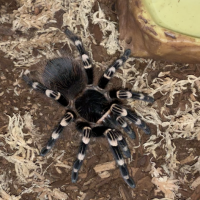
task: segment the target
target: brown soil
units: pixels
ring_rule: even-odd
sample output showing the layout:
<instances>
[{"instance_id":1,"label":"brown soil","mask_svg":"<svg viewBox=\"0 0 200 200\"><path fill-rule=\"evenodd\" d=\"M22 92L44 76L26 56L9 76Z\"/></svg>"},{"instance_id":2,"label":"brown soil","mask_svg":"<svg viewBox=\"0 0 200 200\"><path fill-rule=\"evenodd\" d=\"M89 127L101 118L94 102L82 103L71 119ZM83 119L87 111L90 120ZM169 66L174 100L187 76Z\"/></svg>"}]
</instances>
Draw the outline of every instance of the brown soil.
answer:
<instances>
[{"instance_id":1,"label":"brown soil","mask_svg":"<svg viewBox=\"0 0 200 200\"><path fill-rule=\"evenodd\" d=\"M89 146L85 160L79 175L79 181L75 184L71 184L71 170L67 170L61 168L59 174L54 165L54 159L48 158L46 166L50 165L45 176L50 182L50 189L59 188L68 195L70 199L74 200L79 199L90 200L94 199L99 200L113 199L111 200L144 200L157 198L160 199L165 198L162 192L155 193L156 186L151 182L152 178L150 174L150 160L156 163L156 168L161 166L166 163L164 158L165 154L161 148L156 150L158 156L157 160L153 158L151 154L146 155L146 151L142 145L134 150L130 147L132 154L132 159L128 165L129 170L137 185L135 189L129 188L124 182L117 167L113 170L109 171L110 175L106 178L101 179L94 169L97 164L101 164L113 161L113 157L104 138L92 139ZM14 112L23 115L27 112L31 112L32 117L34 124L38 129L38 133L42 133L42 141L38 140L35 146L42 147L46 142L50 135L52 130L65 112L63 108L53 101L34 91L30 93L30 89L19 77L21 73L27 67L14 67L13 61L6 57L5 53L1 52L0 57L0 93L5 92L0 95L0 129L3 134L7 133L8 118L7 115L12 116ZM187 79L187 75L192 74L198 77L200 76L199 66L195 65L174 64L163 62L157 62L156 69L148 69L148 79L149 85L157 77L160 72L171 71L168 75L170 79L182 80ZM64 159L69 166L72 166L77 154L80 138L79 134L74 130L74 123L69 128L63 132L62 136L53 149L54 153L65 150ZM9 193L13 195L20 195L24 188L30 187L30 185L18 185L18 188L14 187L17 180L15 169L13 165L0 156L0 174L6 173L9 180L13 180L9 184L10 189ZM174 142L177 148L177 160L181 161L188 157L188 153L185 149L193 149L193 156L199 156L199 151L200 141L195 140L175 139ZM191 179L194 180L199 176L199 171L193 175L187 174L188 184L179 184L180 188L177 193L181 194L180 200L184 200L188 199L195 200L200 200L200 185L194 190L189 188ZM191 88L188 89L177 95L173 105L167 107L166 113L173 115L179 109L183 110L185 104L189 104L188 98L191 94ZM108 55L103 47L98 44L96 45L92 44L92 48L95 61L101 62L105 62L116 59L119 55L119 53L113 56ZM101 7L107 15L117 22L117 17L115 11L115 3L112 1L100 1ZM4 41L12 39L14 35L9 24L2 24L0 27L0 40ZM90 24L90 31L99 43L102 38L102 34L98 25L94 25ZM161 108L167 97L157 92L154 96L156 102ZM23 194L21 199L26 200L36 200L39 193L35 193ZM141 75L146 65L136 60L135 63L137 69ZM8 145L4 146L0 145L0 150L11 153L15 150L10 149ZM144 143L150 138L140 131L141 135L141 143ZM95 73L95 80L98 80L99 76L103 72L96 68ZM117 86L121 86L121 80L116 78L111 81ZM157 133L154 125L150 125L153 135ZM15 83L19 79L17 90L20 95L16 95L15 90L16 86ZM139 142L137 138L134 143L130 142L128 143L138 146ZM11 9L15 10L17 5L12 3ZM63 11L59 11L57 20L61 22L59 18ZM198 91L196 99L200 100L200 95ZM0 144L4 143L4 139L0 138ZM186 164L192 165L196 161L192 161ZM84 193L86 194L85 198L79 198ZM28 69L35 70L35 65ZM97 3L93 9L97 9ZM177 178L185 178L178 175ZM163 116L159 113L161 117L165 120ZM2 0L0 4L4 4Z\"/></svg>"}]
</instances>

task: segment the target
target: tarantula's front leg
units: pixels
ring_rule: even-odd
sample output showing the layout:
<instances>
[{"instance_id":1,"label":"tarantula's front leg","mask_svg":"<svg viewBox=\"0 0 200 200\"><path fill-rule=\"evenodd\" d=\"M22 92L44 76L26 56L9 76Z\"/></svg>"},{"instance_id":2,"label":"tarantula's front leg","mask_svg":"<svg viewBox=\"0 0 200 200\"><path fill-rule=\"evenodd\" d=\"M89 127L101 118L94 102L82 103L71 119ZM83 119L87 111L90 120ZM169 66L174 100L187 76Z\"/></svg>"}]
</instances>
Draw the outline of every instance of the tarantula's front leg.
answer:
<instances>
[{"instance_id":1,"label":"tarantula's front leg","mask_svg":"<svg viewBox=\"0 0 200 200\"><path fill-rule=\"evenodd\" d=\"M119 149L118 145L119 143L119 134L115 131L117 130L108 128L104 133L104 134L107 138L111 148L114 156L119 167L121 172L121 174L126 183L132 188L135 188L135 183L131 177L130 176L128 170L127 165L126 165L120 150ZM123 145L125 148L124 144L120 144Z\"/></svg>"},{"instance_id":2,"label":"tarantula's front leg","mask_svg":"<svg viewBox=\"0 0 200 200\"><path fill-rule=\"evenodd\" d=\"M59 137L64 128L65 127L71 122L75 119L75 114L71 111L67 111L63 118L62 119L59 124L55 129L52 134L50 139L48 141L46 145L41 151L40 155L43 156L45 156L52 148Z\"/></svg>"},{"instance_id":3,"label":"tarantula's front leg","mask_svg":"<svg viewBox=\"0 0 200 200\"><path fill-rule=\"evenodd\" d=\"M143 130L146 134L150 134L151 133L149 128L145 123L145 122L141 120L139 116L134 112L128 109L126 109L119 105L114 103L115 104L112 104L110 109L112 113L118 116L127 118L128 119L131 121L137 126Z\"/></svg>"},{"instance_id":4,"label":"tarantula's front leg","mask_svg":"<svg viewBox=\"0 0 200 200\"><path fill-rule=\"evenodd\" d=\"M82 167L83 160L85 156L86 151L88 143L89 143L91 135L91 129L88 123L80 122L77 125L77 129L81 132L83 133L82 141L81 142L79 152L77 158L77 159L74 163L72 173L72 177L71 175L72 181L73 183L77 181L78 176L78 172L79 172L81 165Z\"/></svg>"},{"instance_id":5,"label":"tarantula's front leg","mask_svg":"<svg viewBox=\"0 0 200 200\"><path fill-rule=\"evenodd\" d=\"M128 58L131 52L130 49L129 49L125 50L125 51L122 57L117 60L105 71L103 75L100 79L98 85L99 88L104 89L116 71L119 67L123 65L123 64Z\"/></svg>"},{"instance_id":6,"label":"tarantula's front leg","mask_svg":"<svg viewBox=\"0 0 200 200\"><path fill-rule=\"evenodd\" d=\"M56 91L51 90L46 87L40 83L35 81L32 81L28 76L24 75L22 77L25 82L35 90L37 90L41 92L46 95L46 96L51 98L55 100L59 103L64 106L67 106L69 103L69 101L65 98L64 97L62 94Z\"/></svg>"},{"instance_id":7,"label":"tarantula's front leg","mask_svg":"<svg viewBox=\"0 0 200 200\"><path fill-rule=\"evenodd\" d=\"M81 56L85 71L86 71L88 79L88 84L92 84L93 82L93 69L91 61L87 53L84 48L83 43L82 45L81 39L78 38L80 37L78 37L67 28L66 27L65 31L64 31L68 38L72 41L73 41L79 52Z\"/></svg>"},{"instance_id":8,"label":"tarantula's front leg","mask_svg":"<svg viewBox=\"0 0 200 200\"><path fill-rule=\"evenodd\" d=\"M140 100L152 103L154 102L154 98L151 97L144 93L129 91L131 90L118 90L114 89L110 91L109 94L109 95L111 98L126 99L132 98L133 99Z\"/></svg>"}]
</instances>

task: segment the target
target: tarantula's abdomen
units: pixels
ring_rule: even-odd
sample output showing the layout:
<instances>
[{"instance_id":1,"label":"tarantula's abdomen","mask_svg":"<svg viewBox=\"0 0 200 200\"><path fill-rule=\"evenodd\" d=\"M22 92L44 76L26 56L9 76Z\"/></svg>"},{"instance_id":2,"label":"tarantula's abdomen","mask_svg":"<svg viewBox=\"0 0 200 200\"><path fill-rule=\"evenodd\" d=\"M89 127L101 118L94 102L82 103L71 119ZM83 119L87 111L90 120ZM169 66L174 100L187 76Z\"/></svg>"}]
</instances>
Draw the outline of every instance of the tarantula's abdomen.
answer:
<instances>
[{"instance_id":1,"label":"tarantula's abdomen","mask_svg":"<svg viewBox=\"0 0 200 200\"><path fill-rule=\"evenodd\" d=\"M78 98L75 103L75 108L76 106L77 111L80 115L82 117L87 120L91 122L97 122L102 116L109 108L109 103L103 94L95 90L86 90L81 97Z\"/></svg>"},{"instance_id":2,"label":"tarantula's abdomen","mask_svg":"<svg viewBox=\"0 0 200 200\"><path fill-rule=\"evenodd\" d=\"M86 86L87 80L86 74L81 65L81 64L69 58L65 57L66 58L56 58L48 61L45 68L42 76L45 86L55 91L57 91L61 93L69 99L74 99L79 93L83 91L83 90Z\"/></svg>"}]
</instances>

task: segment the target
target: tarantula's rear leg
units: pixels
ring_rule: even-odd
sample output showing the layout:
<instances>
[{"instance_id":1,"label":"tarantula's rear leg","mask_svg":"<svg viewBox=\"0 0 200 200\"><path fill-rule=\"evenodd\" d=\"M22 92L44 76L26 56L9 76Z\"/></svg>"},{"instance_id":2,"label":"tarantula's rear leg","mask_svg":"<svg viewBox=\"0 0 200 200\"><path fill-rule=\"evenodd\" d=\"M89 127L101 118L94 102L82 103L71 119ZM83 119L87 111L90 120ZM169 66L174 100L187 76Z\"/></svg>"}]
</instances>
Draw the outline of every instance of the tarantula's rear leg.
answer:
<instances>
[{"instance_id":1,"label":"tarantula's rear leg","mask_svg":"<svg viewBox=\"0 0 200 200\"><path fill-rule=\"evenodd\" d=\"M107 128L104 132L104 134L107 138L111 148L114 156L119 167L121 172L121 174L126 183L132 188L135 188L135 183L131 177L130 177L127 166L124 161L122 154L118 146L120 140L119 135L115 129L113 129ZM120 145L125 147L126 147L126 145L124 146L124 145L123 141Z\"/></svg>"},{"instance_id":2,"label":"tarantula's rear leg","mask_svg":"<svg viewBox=\"0 0 200 200\"><path fill-rule=\"evenodd\" d=\"M128 134L131 139L135 139L136 138L136 134L135 133L129 125L124 117L119 116L115 115L111 115L113 116L108 116L105 120L111 121L110 120L112 121L108 123L113 123L116 127L117 125L119 126Z\"/></svg>"},{"instance_id":3,"label":"tarantula's rear leg","mask_svg":"<svg viewBox=\"0 0 200 200\"><path fill-rule=\"evenodd\" d=\"M131 154L126 141L123 137L121 133L119 131L115 130L115 134L117 138L117 140L121 150L126 157L129 158L131 157Z\"/></svg>"},{"instance_id":4,"label":"tarantula's rear leg","mask_svg":"<svg viewBox=\"0 0 200 200\"><path fill-rule=\"evenodd\" d=\"M126 99L132 98L133 99L140 100L152 103L154 102L154 98L147 95L143 93L130 91L131 90L118 90L114 89L110 91L109 94L109 95L111 98Z\"/></svg>"},{"instance_id":5,"label":"tarantula's rear leg","mask_svg":"<svg viewBox=\"0 0 200 200\"><path fill-rule=\"evenodd\" d=\"M130 49L129 49L125 50L125 51L122 57L117 60L105 71L103 75L100 79L98 85L99 88L104 89L116 71L119 67L123 65L123 64L128 58L131 52Z\"/></svg>"},{"instance_id":6,"label":"tarantula's rear leg","mask_svg":"<svg viewBox=\"0 0 200 200\"><path fill-rule=\"evenodd\" d=\"M59 124L55 129L52 134L50 139L48 141L46 145L41 151L40 155L43 156L45 156L52 148L59 137L64 128L65 127L71 122L75 119L75 114L71 111L67 111L63 118L62 119Z\"/></svg>"},{"instance_id":7,"label":"tarantula's rear leg","mask_svg":"<svg viewBox=\"0 0 200 200\"><path fill-rule=\"evenodd\" d=\"M25 82L35 90L37 90L41 92L46 95L46 96L51 98L55 100L59 103L64 106L68 106L69 102L62 94L56 91L51 90L46 87L40 83L35 81L32 81L28 76L24 75L22 77Z\"/></svg>"},{"instance_id":8,"label":"tarantula's rear leg","mask_svg":"<svg viewBox=\"0 0 200 200\"><path fill-rule=\"evenodd\" d=\"M92 84L93 82L93 69L91 61L86 51L85 50L80 38L78 37L67 28L66 27L65 31L64 31L68 38L72 41L73 41L79 52L81 56L85 71L86 71L88 79L88 84Z\"/></svg>"},{"instance_id":9,"label":"tarantula's rear leg","mask_svg":"<svg viewBox=\"0 0 200 200\"><path fill-rule=\"evenodd\" d=\"M72 173L72 177L71 175L72 181L73 183L77 181L78 176L78 172L79 172L81 165L82 167L83 160L85 156L86 151L88 143L90 142L91 133L91 129L88 123L80 122L77 125L77 129L83 133L82 141L81 142L79 152L77 158L77 159L74 163Z\"/></svg>"},{"instance_id":10,"label":"tarantula's rear leg","mask_svg":"<svg viewBox=\"0 0 200 200\"><path fill-rule=\"evenodd\" d=\"M114 103L115 104L112 104L110 109L112 113L118 116L127 118L128 119L131 121L137 126L143 130L146 134L150 134L151 133L149 127L144 123L146 122L142 121L138 115L132 111L128 109L126 109L119 105Z\"/></svg>"},{"instance_id":11,"label":"tarantula's rear leg","mask_svg":"<svg viewBox=\"0 0 200 200\"><path fill-rule=\"evenodd\" d=\"M116 120L118 123L124 130L129 136L131 139L135 139L136 138L136 134L135 133L131 128L127 122L123 117L118 116L116 119Z\"/></svg>"}]
</instances>

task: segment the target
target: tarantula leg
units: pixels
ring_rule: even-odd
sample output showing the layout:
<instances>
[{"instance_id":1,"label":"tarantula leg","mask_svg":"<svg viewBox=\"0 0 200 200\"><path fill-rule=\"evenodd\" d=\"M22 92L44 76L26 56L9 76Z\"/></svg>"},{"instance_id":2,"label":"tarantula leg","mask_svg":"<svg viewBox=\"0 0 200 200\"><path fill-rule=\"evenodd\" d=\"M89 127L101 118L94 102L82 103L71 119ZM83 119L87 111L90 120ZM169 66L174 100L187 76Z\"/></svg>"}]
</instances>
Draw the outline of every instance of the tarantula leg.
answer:
<instances>
[{"instance_id":1,"label":"tarantula leg","mask_svg":"<svg viewBox=\"0 0 200 200\"><path fill-rule=\"evenodd\" d=\"M151 97L145 94L146 93L135 92L128 90L118 90L114 89L110 91L109 94L109 95L111 98L126 99L132 98L133 99L140 100L152 103L154 102L154 98Z\"/></svg>"},{"instance_id":2,"label":"tarantula leg","mask_svg":"<svg viewBox=\"0 0 200 200\"><path fill-rule=\"evenodd\" d=\"M73 41L79 52L82 59L82 60L84 67L85 70L88 78L88 84L92 84L93 82L93 69L91 61L86 51L85 50L83 45L80 39L73 33L72 33L67 27L65 31L64 31L68 38L72 41Z\"/></svg>"},{"instance_id":3,"label":"tarantula leg","mask_svg":"<svg viewBox=\"0 0 200 200\"><path fill-rule=\"evenodd\" d=\"M129 125L124 117L122 117L115 115L108 115L104 120L104 124L107 124L109 127L109 124L113 124L115 128L116 126L116 129L118 125L119 126L128 134L130 138L134 139L136 138L136 134L135 133ZM109 111L110 113L110 110Z\"/></svg>"},{"instance_id":4,"label":"tarantula leg","mask_svg":"<svg viewBox=\"0 0 200 200\"><path fill-rule=\"evenodd\" d=\"M82 123L77 124L78 128L83 134L82 140L80 146L79 152L77 158L77 159L74 163L72 173L71 180L72 178L72 183L75 183L77 181L78 177L78 173L82 165L84 157L85 157L86 151L88 144L90 141L91 133L91 129L88 123L80 122Z\"/></svg>"},{"instance_id":5,"label":"tarantula leg","mask_svg":"<svg viewBox=\"0 0 200 200\"><path fill-rule=\"evenodd\" d=\"M130 120L131 121L137 126L143 130L146 134L150 134L151 133L149 128L145 123L145 122L141 120L139 116L137 115L132 111L128 109L126 109L117 104L112 104L111 108L111 112L112 112L118 116L124 117Z\"/></svg>"},{"instance_id":6,"label":"tarantula leg","mask_svg":"<svg viewBox=\"0 0 200 200\"><path fill-rule=\"evenodd\" d=\"M131 154L126 141L123 137L119 131L115 130L115 133L117 137L118 143L120 147L120 148L125 156L128 158L132 157L131 156Z\"/></svg>"},{"instance_id":7,"label":"tarantula leg","mask_svg":"<svg viewBox=\"0 0 200 200\"><path fill-rule=\"evenodd\" d=\"M127 166L124 161L123 157L118 147L118 136L116 134L115 129L107 129L104 133L104 134L107 138L110 146L112 150L113 154L120 169L121 173L122 176L125 181L131 188L135 188L135 183L131 177L130 177Z\"/></svg>"},{"instance_id":8,"label":"tarantula leg","mask_svg":"<svg viewBox=\"0 0 200 200\"><path fill-rule=\"evenodd\" d=\"M136 134L135 133L130 127L126 121L123 117L118 116L116 119L117 123L120 125L129 136L130 138L135 139L136 138Z\"/></svg>"},{"instance_id":9,"label":"tarantula leg","mask_svg":"<svg viewBox=\"0 0 200 200\"><path fill-rule=\"evenodd\" d=\"M125 50L125 51L122 57L121 57L117 60L105 71L103 75L100 79L98 85L99 88L104 89L116 71L119 67L123 65L123 64L128 58L131 52L131 51L132 50L129 49Z\"/></svg>"},{"instance_id":10,"label":"tarantula leg","mask_svg":"<svg viewBox=\"0 0 200 200\"><path fill-rule=\"evenodd\" d=\"M59 103L64 106L68 106L69 102L62 94L56 91L51 90L46 87L40 83L35 81L32 81L28 76L24 75L22 77L25 82L35 90L37 90L46 95L46 96L55 100Z\"/></svg>"},{"instance_id":11,"label":"tarantula leg","mask_svg":"<svg viewBox=\"0 0 200 200\"><path fill-rule=\"evenodd\" d=\"M48 141L45 147L41 150L40 155L43 156L44 156L51 150L55 143L58 139L60 135L64 128L65 127L71 122L74 120L75 116L75 114L71 111L67 111L63 118L62 119L59 124L55 129L52 134L50 139Z\"/></svg>"}]
</instances>

